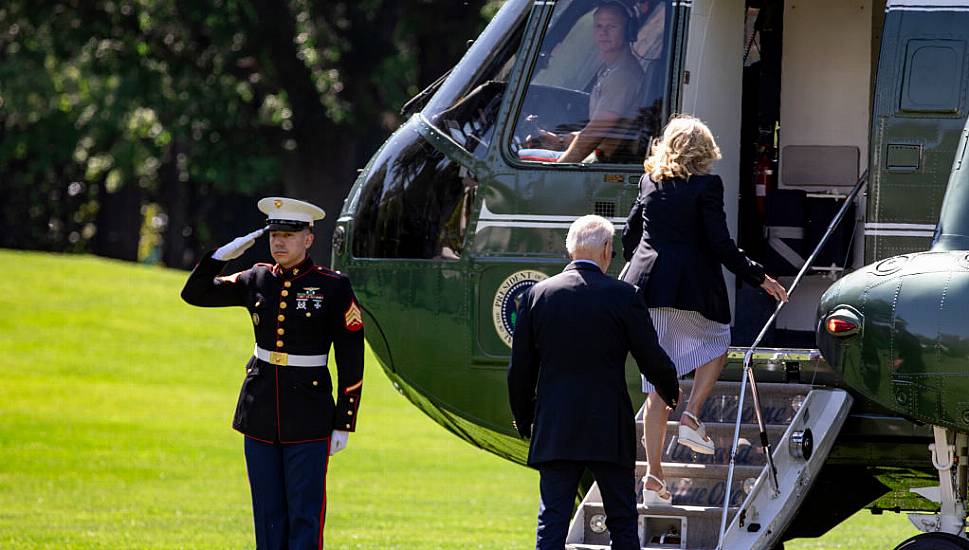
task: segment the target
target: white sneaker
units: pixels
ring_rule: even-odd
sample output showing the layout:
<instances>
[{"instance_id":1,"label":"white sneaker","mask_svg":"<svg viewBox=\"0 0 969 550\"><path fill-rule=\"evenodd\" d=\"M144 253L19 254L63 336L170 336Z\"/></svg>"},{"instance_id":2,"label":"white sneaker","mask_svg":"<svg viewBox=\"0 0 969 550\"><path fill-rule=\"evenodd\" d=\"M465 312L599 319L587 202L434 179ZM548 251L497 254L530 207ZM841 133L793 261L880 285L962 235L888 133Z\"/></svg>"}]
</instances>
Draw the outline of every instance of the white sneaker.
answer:
<instances>
[{"instance_id":1,"label":"white sneaker","mask_svg":"<svg viewBox=\"0 0 969 550\"><path fill-rule=\"evenodd\" d=\"M647 474L643 479L643 504L648 507L667 506L672 506L672 496L667 487L665 482L652 474ZM646 489L646 481L651 478L661 485L659 490Z\"/></svg>"},{"instance_id":2,"label":"white sneaker","mask_svg":"<svg viewBox=\"0 0 969 550\"><path fill-rule=\"evenodd\" d=\"M705 426L696 416L691 413L684 411L681 415L691 418L697 425L696 430L680 422L678 429L678 443L686 446L697 453L711 455L715 453L715 446L713 441L705 432Z\"/></svg>"}]
</instances>

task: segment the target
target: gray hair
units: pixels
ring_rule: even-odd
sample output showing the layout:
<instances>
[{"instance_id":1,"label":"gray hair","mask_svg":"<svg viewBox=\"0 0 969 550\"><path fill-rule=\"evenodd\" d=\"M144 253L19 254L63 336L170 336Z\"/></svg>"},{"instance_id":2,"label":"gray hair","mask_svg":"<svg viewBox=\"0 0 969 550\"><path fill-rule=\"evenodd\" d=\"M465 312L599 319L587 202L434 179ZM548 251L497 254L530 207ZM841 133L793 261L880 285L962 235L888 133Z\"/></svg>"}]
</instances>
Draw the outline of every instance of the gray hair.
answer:
<instances>
[{"instance_id":1,"label":"gray hair","mask_svg":"<svg viewBox=\"0 0 969 550\"><path fill-rule=\"evenodd\" d=\"M602 246L613 239L615 231L613 224L609 220L597 215L586 215L575 220L570 227L566 240L566 248L570 255L581 249L592 249Z\"/></svg>"}]
</instances>

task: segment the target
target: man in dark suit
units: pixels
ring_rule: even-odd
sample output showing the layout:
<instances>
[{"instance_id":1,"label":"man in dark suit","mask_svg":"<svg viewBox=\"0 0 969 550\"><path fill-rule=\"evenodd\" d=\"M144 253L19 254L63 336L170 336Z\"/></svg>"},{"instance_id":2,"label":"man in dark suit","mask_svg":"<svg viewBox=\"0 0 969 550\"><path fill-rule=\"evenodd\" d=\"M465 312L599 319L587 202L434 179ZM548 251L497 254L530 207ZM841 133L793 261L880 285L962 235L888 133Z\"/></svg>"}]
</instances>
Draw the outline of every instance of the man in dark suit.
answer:
<instances>
[{"instance_id":1,"label":"man in dark suit","mask_svg":"<svg viewBox=\"0 0 969 550\"><path fill-rule=\"evenodd\" d=\"M510 401L518 432L530 440L528 464L539 469L541 498L537 531L537 549L563 549L580 478L587 467L599 484L614 549L639 549L634 473L636 449L634 414L624 375L626 357L631 351L640 369L670 407L675 407L680 392L674 365L660 347L644 302L634 286L604 275L611 259L614 228L609 221L598 216L583 216L571 225L566 243L572 261L563 272L535 285L526 293L519 310L508 377Z\"/></svg>"}]
</instances>

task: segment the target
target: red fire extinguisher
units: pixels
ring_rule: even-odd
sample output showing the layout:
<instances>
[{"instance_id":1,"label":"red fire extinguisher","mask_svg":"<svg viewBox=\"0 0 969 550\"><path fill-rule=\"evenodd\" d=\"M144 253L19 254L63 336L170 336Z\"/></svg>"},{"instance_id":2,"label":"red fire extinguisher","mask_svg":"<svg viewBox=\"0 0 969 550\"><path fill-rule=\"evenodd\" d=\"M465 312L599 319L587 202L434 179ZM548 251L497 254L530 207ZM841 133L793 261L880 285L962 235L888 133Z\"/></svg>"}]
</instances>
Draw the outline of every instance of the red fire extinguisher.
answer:
<instances>
[{"instance_id":1,"label":"red fire extinguisher","mask_svg":"<svg viewBox=\"0 0 969 550\"><path fill-rule=\"evenodd\" d=\"M760 145L759 149L760 153L754 165L753 176L755 191L757 213L762 220L766 219L766 203L767 195L773 191L775 187L773 163L769 153L769 146Z\"/></svg>"}]
</instances>

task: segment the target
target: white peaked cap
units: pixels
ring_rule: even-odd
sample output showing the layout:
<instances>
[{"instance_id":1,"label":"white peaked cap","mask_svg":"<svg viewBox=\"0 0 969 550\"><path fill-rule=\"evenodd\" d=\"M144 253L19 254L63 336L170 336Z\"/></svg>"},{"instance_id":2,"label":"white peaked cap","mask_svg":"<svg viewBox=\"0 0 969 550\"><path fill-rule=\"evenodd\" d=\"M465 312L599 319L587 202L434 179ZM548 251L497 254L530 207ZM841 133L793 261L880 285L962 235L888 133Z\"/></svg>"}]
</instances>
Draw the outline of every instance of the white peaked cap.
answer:
<instances>
[{"instance_id":1,"label":"white peaked cap","mask_svg":"<svg viewBox=\"0 0 969 550\"><path fill-rule=\"evenodd\" d=\"M324 210L308 202L282 197L267 197L258 201L258 209L267 215L267 225L279 225L298 226L303 225L312 227L315 220L322 220L325 216Z\"/></svg>"}]
</instances>

